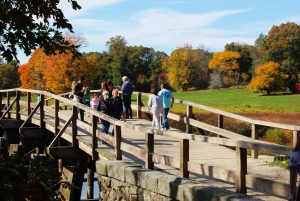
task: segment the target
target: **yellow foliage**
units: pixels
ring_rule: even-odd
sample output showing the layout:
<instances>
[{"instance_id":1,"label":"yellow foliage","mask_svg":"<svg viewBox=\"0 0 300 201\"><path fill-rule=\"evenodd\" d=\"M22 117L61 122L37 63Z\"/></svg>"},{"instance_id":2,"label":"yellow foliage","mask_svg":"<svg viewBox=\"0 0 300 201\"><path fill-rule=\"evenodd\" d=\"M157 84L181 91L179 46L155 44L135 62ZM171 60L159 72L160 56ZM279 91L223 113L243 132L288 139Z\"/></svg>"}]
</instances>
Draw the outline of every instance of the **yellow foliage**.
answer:
<instances>
[{"instance_id":1,"label":"yellow foliage","mask_svg":"<svg viewBox=\"0 0 300 201\"><path fill-rule=\"evenodd\" d=\"M223 52L218 52L214 53L213 57L209 63L209 68L215 71L217 71L225 73L224 80L225 82L229 83L233 82L238 83L239 81L240 75L241 77L239 70L240 67L238 63L238 59L242 57L241 56L238 52L229 51L225 51Z\"/></svg>"},{"instance_id":2,"label":"yellow foliage","mask_svg":"<svg viewBox=\"0 0 300 201\"><path fill-rule=\"evenodd\" d=\"M288 75L281 72L280 71L279 66L280 68L280 65L276 63L271 61L259 66L255 69L255 76L251 81L247 87L250 91L255 92L260 92L258 91L266 90L268 94L269 93L274 90L280 89L280 88L284 86L285 82L284 82L288 77Z\"/></svg>"}]
</instances>

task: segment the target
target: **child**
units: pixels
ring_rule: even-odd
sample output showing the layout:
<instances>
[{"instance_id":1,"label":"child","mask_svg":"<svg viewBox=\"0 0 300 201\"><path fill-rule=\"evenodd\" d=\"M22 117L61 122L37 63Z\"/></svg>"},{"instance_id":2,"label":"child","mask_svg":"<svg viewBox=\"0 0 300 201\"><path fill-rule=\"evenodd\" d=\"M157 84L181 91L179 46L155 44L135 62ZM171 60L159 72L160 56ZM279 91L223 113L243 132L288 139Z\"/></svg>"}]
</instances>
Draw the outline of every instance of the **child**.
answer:
<instances>
[{"instance_id":1,"label":"child","mask_svg":"<svg viewBox=\"0 0 300 201\"><path fill-rule=\"evenodd\" d=\"M90 90L87 86L85 89L84 96L84 103L86 106L90 107ZM89 112L88 114L88 118L90 116Z\"/></svg>"},{"instance_id":2,"label":"child","mask_svg":"<svg viewBox=\"0 0 300 201\"><path fill-rule=\"evenodd\" d=\"M126 111L124 103L123 105L123 111L121 115L121 120L125 122L126 122L126 112L125 114Z\"/></svg>"},{"instance_id":3,"label":"child","mask_svg":"<svg viewBox=\"0 0 300 201\"><path fill-rule=\"evenodd\" d=\"M92 101L91 105L92 103L92 109L97 110L97 109L99 102L99 98L97 93L94 93Z\"/></svg>"}]
</instances>

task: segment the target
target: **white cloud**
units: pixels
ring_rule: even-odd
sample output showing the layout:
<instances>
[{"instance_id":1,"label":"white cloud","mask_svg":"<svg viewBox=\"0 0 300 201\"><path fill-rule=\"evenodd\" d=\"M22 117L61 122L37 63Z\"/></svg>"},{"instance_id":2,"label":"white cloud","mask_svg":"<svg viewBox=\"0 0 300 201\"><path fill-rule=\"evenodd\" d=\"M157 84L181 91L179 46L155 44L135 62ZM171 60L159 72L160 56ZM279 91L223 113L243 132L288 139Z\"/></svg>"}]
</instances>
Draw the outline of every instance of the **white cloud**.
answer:
<instances>
[{"instance_id":1,"label":"white cloud","mask_svg":"<svg viewBox=\"0 0 300 201\"><path fill-rule=\"evenodd\" d=\"M188 43L196 47L200 44L203 44L213 50L223 48L225 44L235 41L250 42L253 44L255 39L242 37L245 33L245 32L234 30L226 30L211 28L212 24L226 16L250 11L248 10L226 10L218 12L213 12L201 14L185 14L162 8L158 8L139 12L130 16L131 21L109 21L85 19L73 19L71 22L75 30L78 30L88 39L90 46L86 51L96 47L100 48L92 51L100 51L105 46L105 42L109 40L109 38L117 35L121 35L128 41L129 45L141 45L155 48L156 50L165 51L164 49L174 49L178 46ZM167 47L163 49L157 49L156 46Z\"/></svg>"}]
</instances>

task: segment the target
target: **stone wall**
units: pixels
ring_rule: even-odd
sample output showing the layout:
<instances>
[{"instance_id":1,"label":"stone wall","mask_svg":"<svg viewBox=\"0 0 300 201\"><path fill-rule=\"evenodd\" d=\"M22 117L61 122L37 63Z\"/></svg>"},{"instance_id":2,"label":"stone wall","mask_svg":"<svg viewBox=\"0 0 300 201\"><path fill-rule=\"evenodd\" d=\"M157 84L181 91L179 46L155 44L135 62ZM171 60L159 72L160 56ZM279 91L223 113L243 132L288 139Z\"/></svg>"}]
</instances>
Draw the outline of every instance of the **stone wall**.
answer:
<instances>
[{"instance_id":1,"label":"stone wall","mask_svg":"<svg viewBox=\"0 0 300 201\"><path fill-rule=\"evenodd\" d=\"M153 170L144 169L140 166L133 163L128 163L116 161L96 161L96 172L98 173L99 195L99 200L108 201L112 200L125 201L151 201L156 200L167 201L176 200L193 201L197 200L206 201L237 201L241 200L245 201L250 200L252 201L257 200L245 195L234 193L230 191L207 185L187 179L179 177L169 174Z\"/></svg>"}]
</instances>

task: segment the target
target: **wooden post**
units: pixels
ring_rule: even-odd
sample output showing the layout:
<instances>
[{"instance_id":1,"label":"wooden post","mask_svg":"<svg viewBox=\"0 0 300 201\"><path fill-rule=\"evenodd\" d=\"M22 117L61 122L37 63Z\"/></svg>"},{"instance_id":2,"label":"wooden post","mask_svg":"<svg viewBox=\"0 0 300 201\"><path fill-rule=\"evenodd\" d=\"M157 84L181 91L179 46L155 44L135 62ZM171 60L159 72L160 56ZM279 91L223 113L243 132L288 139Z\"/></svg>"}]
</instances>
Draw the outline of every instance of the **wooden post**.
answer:
<instances>
[{"instance_id":1,"label":"wooden post","mask_svg":"<svg viewBox=\"0 0 300 201\"><path fill-rule=\"evenodd\" d=\"M236 184L236 192L246 194L247 192L246 183L247 165L247 149L245 148L236 147L236 172L235 176Z\"/></svg>"},{"instance_id":2,"label":"wooden post","mask_svg":"<svg viewBox=\"0 0 300 201\"><path fill-rule=\"evenodd\" d=\"M78 142L76 138L77 136L77 123L78 115L77 110L78 110L76 106L73 105L72 108L72 116L73 114L72 119L72 147L78 147Z\"/></svg>"},{"instance_id":3,"label":"wooden post","mask_svg":"<svg viewBox=\"0 0 300 201\"><path fill-rule=\"evenodd\" d=\"M0 108L0 118L3 114L2 109L3 111L3 106L2 99L3 101L2 92L0 92L0 105L1 103Z\"/></svg>"},{"instance_id":4,"label":"wooden post","mask_svg":"<svg viewBox=\"0 0 300 201\"><path fill-rule=\"evenodd\" d=\"M44 115L45 117L44 110L44 104L45 96L42 94L40 94L40 104L41 102L40 109L40 126L41 128L45 128Z\"/></svg>"},{"instance_id":5,"label":"wooden post","mask_svg":"<svg viewBox=\"0 0 300 201\"><path fill-rule=\"evenodd\" d=\"M31 113L31 92L28 92L27 95L27 115L28 117ZM28 121L28 123L31 123L31 117Z\"/></svg>"},{"instance_id":6,"label":"wooden post","mask_svg":"<svg viewBox=\"0 0 300 201\"><path fill-rule=\"evenodd\" d=\"M21 119L20 110L20 91L16 91L16 100L15 104L16 108L16 119L20 120Z\"/></svg>"},{"instance_id":7,"label":"wooden post","mask_svg":"<svg viewBox=\"0 0 300 201\"><path fill-rule=\"evenodd\" d=\"M91 170L93 169L88 168L87 171L87 199L93 199L94 197L94 171ZM90 163L92 162L90 158L88 160L89 164ZM96 121L97 123L97 120Z\"/></svg>"},{"instance_id":8,"label":"wooden post","mask_svg":"<svg viewBox=\"0 0 300 201\"><path fill-rule=\"evenodd\" d=\"M293 133L293 147L295 147L300 136L300 131L294 130Z\"/></svg>"},{"instance_id":9,"label":"wooden post","mask_svg":"<svg viewBox=\"0 0 300 201\"><path fill-rule=\"evenodd\" d=\"M96 149L97 147L98 149L98 146L97 133L96 134L97 129L98 117L94 115L92 115L92 160L98 160Z\"/></svg>"},{"instance_id":10,"label":"wooden post","mask_svg":"<svg viewBox=\"0 0 300 201\"><path fill-rule=\"evenodd\" d=\"M141 93L138 93L137 96L137 118L141 118L141 108L142 104L141 97Z\"/></svg>"},{"instance_id":11,"label":"wooden post","mask_svg":"<svg viewBox=\"0 0 300 201\"><path fill-rule=\"evenodd\" d=\"M152 156L154 152L154 134L148 133L145 134L146 140L146 147L145 145L146 150L145 163L145 168L154 170L154 163L152 159Z\"/></svg>"},{"instance_id":12,"label":"wooden post","mask_svg":"<svg viewBox=\"0 0 300 201\"><path fill-rule=\"evenodd\" d=\"M251 134L251 138L254 139L256 139L257 141L258 137L259 126L255 124L252 124ZM251 158L258 158L258 150L251 150Z\"/></svg>"},{"instance_id":13,"label":"wooden post","mask_svg":"<svg viewBox=\"0 0 300 201\"><path fill-rule=\"evenodd\" d=\"M218 126L219 128L223 128L224 116L220 114L218 114ZM221 136L217 135L218 138Z\"/></svg>"},{"instance_id":14,"label":"wooden post","mask_svg":"<svg viewBox=\"0 0 300 201\"><path fill-rule=\"evenodd\" d=\"M185 139L180 139L180 176L182 177L189 178L188 164L189 158L189 140Z\"/></svg>"},{"instance_id":15,"label":"wooden post","mask_svg":"<svg viewBox=\"0 0 300 201\"><path fill-rule=\"evenodd\" d=\"M7 95L7 109L10 105L10 93L8 90ZM7 118L11 118L10 112L7 113Z\"/></svg>"},{"instance_id":16,"label":"wooden post","mask_svg":"<svg viewBox=\"0 0 300 201\"><path fill-rule=\"evenodd\" d=\"M192 132L192 128L189 122L189 120L192 116L192 111L193 107L189 105L187 105L186 116L186 133L190 133Z\"/></svg>"},{"instance_id":17,"label":"wooden post","mask_svg":"<svg viewBox=\"0 0 300 201\"><path fill-rule=\"evenodd\" d=\"M115 133L114 139L115 141L115 154L116 160L122 160L121 142L121 126L115 125L115 129L114 127Z\"/></svg>"},{"instance_id":18,"label":"wooden post","mask_svg":"<svg viewBox=\"0 0 300 201\"><path fill-rule=\"evenodd\" d=\"M59 115L58 117L59 109L59 100L56 100L55 98L55 104L54 102L55 106L55 110L54 121L55 127L54 125L55 129L54 127L55 131L55 134L54 132L55 136L58 134L59 130L58 128L59 124Z\"/></svg>"}]
</instances>

